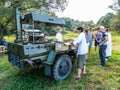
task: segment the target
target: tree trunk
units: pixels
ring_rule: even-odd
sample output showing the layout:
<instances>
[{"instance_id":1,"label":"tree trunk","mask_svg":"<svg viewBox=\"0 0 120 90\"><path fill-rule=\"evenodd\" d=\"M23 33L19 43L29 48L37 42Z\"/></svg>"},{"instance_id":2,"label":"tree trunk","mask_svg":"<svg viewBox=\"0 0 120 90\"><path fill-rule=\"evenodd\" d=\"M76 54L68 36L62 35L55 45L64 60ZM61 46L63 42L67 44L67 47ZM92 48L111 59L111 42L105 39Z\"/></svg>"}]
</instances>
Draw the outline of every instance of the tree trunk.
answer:
<instances>
[{"instance_id":1,"label":"tree trunk","mask_svg":"<svg viewBox=\"0 0 120 90\"><path fill-rule=\"evenodd\" d=\"M3 37L3 33L2 24L0 24L0 46L2 43Z\"/></svg>"},{"instance_id":2,"label":"tree trunk","mask_svg":"<svg viewBox=\"0 0 120 90\"><path fill-rule=\"evenodd\" d=\"M3 33L6 28L11 21L12 20L12 16L11 18L9 18L5 25L4 25L0 23L0 46L2 44L3 36L4 36Z\"/></svg>"},{"instance_id":3,"label":"tree trunk","mask_svg":"<svg viewBox=\"0 0 120 90\"><path fill-rule=\"evenodd\" d=\"M0 33L0 46L2 44L3 36L2 30Z\"/></svg>"}]
</instances>

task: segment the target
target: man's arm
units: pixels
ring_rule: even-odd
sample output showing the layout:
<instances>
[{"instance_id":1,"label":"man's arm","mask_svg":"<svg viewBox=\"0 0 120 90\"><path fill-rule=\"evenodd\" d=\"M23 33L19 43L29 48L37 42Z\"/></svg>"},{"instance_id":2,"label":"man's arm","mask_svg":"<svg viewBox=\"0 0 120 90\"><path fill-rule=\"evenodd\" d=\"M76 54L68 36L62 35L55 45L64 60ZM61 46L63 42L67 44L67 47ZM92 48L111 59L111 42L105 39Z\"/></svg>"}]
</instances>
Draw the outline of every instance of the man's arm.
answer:
<instances>
[{"instance_id":1,"label":"man's arm","mask_svg":"<svg viewBox=\"0 0 120 90\"><path fill-rule=\"evenodd\" d=\"M106 36L103 42L100 43L100 46L104 44L104 43L108 41L108 37Z\"/></svg>"},{"instance_id":2,"label":"man's arm","mask_svg":"<svg viewBox=\"0 0 120 90\"><path fill-rule=\"evenodd\" d=\"M93 39L97 40L96 39L96 33L93 33L92 35Z\"/></svg>"},{"instance_id":3,"label":"man's arm","mask_svg":"<svg viewBox=\"0 0 120 90\"><path fill-rule=\"evenodd\" d=\"M73 42L74 45L78 45L79 43L82 39L82 35L79 35Z\"/></svg>"}]
</instances>

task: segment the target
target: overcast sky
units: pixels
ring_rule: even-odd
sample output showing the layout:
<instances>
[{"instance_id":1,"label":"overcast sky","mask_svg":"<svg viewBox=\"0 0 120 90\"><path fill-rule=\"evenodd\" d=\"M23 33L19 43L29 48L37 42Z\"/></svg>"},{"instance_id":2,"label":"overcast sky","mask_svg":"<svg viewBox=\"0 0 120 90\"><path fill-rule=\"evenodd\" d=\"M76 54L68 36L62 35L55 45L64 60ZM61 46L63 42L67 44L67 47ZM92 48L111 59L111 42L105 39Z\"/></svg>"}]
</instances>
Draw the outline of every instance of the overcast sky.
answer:
<instances>
[{"instance_id":1,"label":"overcast sky","mask_svg":"<svg viewBox=\"0 0 120 90\"><path fill-rule=\"evenodd\" d=\"M57 16L60 17L69 17L75 20L84 21L88 21L92 20L96 23L99 19L100 18L105 15L105 14L109 12L113 12L112 10L107 7L112 4L113 4L113 0L69 0L69 3L65 10L62 12L57 13Z\"/></svg>"}]
</instances>

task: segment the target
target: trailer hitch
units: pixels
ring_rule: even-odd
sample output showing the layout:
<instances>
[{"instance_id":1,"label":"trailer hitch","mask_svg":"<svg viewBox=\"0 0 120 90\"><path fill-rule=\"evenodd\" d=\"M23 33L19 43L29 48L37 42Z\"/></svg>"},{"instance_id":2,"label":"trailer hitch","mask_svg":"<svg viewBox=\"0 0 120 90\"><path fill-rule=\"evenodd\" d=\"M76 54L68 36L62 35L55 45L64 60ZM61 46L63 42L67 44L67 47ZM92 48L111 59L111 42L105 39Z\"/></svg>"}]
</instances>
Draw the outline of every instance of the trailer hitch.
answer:
<instances>
[{"instance_id":1,"label":"trailer hitch","mask_svg":"<svg viewBox=\"0 0 120 90\"><path fill-rule=\"evenodd\" d=\"M30 60L25 60L32 68L33 66L33 62Z\"/></svg>"},{"instance_id":2,"label":"trailer hitch","mask_svg":"<svg viewBox=\"0 0 120 90\"><path fill-rule=\"evenodd\" d=\"M17 62L17 64L21 62L26 62L32 67L33 67L33 63L32 60L28 59L23 59L25 60L19 60L21 61Z\"/></svg>"}]
</instances>

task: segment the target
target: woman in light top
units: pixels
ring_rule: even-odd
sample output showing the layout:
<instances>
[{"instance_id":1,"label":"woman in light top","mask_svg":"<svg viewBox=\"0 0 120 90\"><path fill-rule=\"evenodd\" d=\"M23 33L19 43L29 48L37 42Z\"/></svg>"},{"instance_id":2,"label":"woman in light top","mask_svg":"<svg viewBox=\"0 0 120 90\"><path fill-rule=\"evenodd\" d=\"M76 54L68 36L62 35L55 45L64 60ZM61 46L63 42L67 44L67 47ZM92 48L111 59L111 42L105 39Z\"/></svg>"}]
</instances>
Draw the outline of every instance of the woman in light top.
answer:
<instances>
[{"instance_id":1,"label":"woman in light top","mask_svg":"<svg viewBox=\"0 0 120 90\"><path fill-rule=\"evenodd\" d=\"M105 51L106 53L106 62L112 54L112 38L108 28L105 29L107 30L105 30L108 36L107 47Z\"/></svg>"},{"instance_id":2,"label":"woman in light top","mask_svg":"<svg viewBox=\"0 0 120 90\"><path fill-rule=\"evenodd\" d=\"M62 32L64 30L60 29L56 35L56 41L60 42L64 41L61 39L63 39Z\"/></svg>"}]
</instances>

